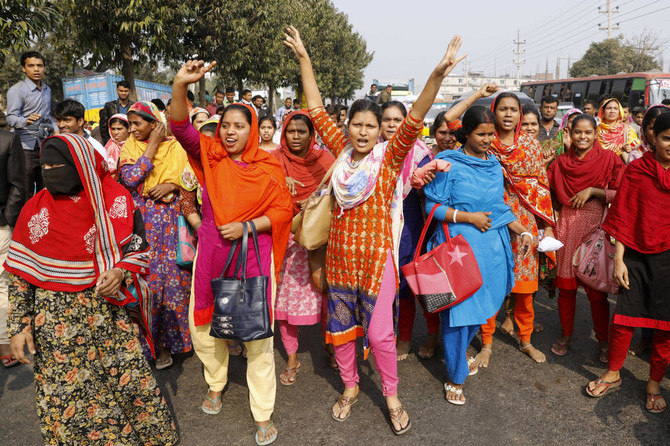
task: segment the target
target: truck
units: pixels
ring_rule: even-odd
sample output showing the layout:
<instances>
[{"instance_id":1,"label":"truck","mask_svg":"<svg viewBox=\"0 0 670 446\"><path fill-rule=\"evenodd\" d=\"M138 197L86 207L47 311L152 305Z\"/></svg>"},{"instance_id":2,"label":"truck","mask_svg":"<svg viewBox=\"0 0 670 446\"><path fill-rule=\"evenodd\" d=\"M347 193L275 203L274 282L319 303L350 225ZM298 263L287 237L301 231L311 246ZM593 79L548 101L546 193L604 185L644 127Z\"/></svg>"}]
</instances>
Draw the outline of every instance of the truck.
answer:
<instances>
[{"instance_id":1,"label":"truck","mask_svg":"<svg viewBox=\"0 0 670 446\"><path fill-rule=\"evenodd\" d=\"M99 111L103 108L105 103L116 99L116 83L124 78L121 76L109 73L98 73L98 74L62 79L64 99L70 98L81 102L84 106L86 110L85 120L99 122ZM170 99L172 90L171 86L164 85L152 82L136 79L135 82L137 101L149 101L156 98L161 99L165 104Z\"/></svg>"}]
</instances>

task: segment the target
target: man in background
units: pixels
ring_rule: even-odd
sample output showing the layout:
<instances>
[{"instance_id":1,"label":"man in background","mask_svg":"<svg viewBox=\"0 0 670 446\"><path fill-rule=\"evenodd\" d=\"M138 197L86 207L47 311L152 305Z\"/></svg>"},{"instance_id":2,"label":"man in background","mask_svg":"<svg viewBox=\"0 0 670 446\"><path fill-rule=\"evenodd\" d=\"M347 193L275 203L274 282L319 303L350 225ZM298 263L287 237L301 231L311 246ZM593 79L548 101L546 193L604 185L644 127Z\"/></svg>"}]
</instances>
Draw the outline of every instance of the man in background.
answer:
<instances>
[{"instance_id":1,"label":"man in background","mask_svg":"<svg viewBox=\"0 0 670 446\"><path fill-rule=\"evenodd\" d=\"M380 102L380 94L377 90L377 85L375 84L371 84L369 93L366 95L365 99L367 99L373 102L378 103Z\"/></svg>"},{"instance_id":2,"label":"man in background","mask_svg":"<svg viewBox=\"0 0 670 446\"><path fill-rule=\"evenodd\" d=\"M553 96L546 96L542 98L539 112L541 116L538 136L538 140L542 142L553 138L557 134L560 127L560 123L556 121L555 117L556 117L558 110L558 99Z\"/></svg>"},{"instance_id":3,"label":"man in background","mask_svg":"<svg viewBox=\"0 0 670 446\"><path fill-rule=\"evenodd\" d=\"M113 101L106 102L103 108L100 112L100 132L102 139L102 144L106 145L110 138L108 122L111 116L118 113L127 114L129 108L134 102L129 99L130 93L130 82L124 79L117 82L116 93L118 98Z\"/></svg>"},{"instance_id":4,"label":"man in background","mask_svg":"<svg viewBox=\"0 0 670 446\"><path fill-rule=\"evenodd\" d=\"M55 105L54 112L54 117L61 133L69 133L78 135L84 138L93 146L96 151L102 155L105 160L107 159L107 153L104 147L89 134L85 129L84 124L85 109L83 105L77 101L71 99L67 99Z\"/></svg>"},{"instance_id":5,"label":"man in background","mask_svg":"<svg viewBox=\"0 0 670 446\"><path fill-rule=\"evenodd\" d=\"M382 104L392 100L392 89L393 89L392 85L387 85L384 90L380 95L380 99L379 103Z\"/></svg>"},{"instance_id":6,"label":"man in background","mask_svg":"<svg viewBox=\"0 0 670 446\"><path fill-rule=\"evenodd\" d=\"M284 104L277 112L275 116L275 119L278 127L282 127L281 126L283 122L283 119L286 113L292 111L292 99L290 98L285 98Z\"/></svg>"}]
</instances>

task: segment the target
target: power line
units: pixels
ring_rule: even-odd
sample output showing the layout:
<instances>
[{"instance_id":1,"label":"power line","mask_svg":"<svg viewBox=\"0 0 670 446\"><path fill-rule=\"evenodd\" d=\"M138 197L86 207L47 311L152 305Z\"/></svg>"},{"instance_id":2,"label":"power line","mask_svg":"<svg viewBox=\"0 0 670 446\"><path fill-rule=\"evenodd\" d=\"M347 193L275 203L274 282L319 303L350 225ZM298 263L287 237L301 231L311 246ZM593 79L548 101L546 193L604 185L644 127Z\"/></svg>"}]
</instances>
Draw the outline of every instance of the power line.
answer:
<instances>
[{"instance_id":1,"label":"power line","mask_svg":"<svg viewBox=\"0 0 670 446\"><path fill-rule=\"evenodd\" d=\"M618 24L623 23L653 14L668 9L670 9L670 6L666 6L668 7L661 8L657 10L646 13L635 17L629 18L625 20L618 22Z\"/></svg>"},{"instance_id":2,"label":"power line","mask_svg":"<svg viewBox=\"0 0 670 446\"><path fill-rule=\"evenodd\" d=\"M623 13L619 16L618 17L620 18L633 13L650 6L661 1L662 0L656 0L644 5L640 6L635 9L630 10L629 12ZM620 23L620 22L621 21L617 22Z\"/></svg>"}]
</instances>

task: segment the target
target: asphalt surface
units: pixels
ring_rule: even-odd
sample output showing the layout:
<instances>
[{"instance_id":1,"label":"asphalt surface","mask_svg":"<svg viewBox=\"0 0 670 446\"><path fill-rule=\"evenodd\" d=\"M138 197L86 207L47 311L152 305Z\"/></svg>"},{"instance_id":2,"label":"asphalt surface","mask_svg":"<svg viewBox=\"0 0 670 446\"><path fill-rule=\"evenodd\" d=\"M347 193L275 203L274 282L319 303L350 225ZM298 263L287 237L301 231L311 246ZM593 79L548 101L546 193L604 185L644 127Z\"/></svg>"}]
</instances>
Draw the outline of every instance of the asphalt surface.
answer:
<instances>
[{"instance_id":1,"label":"asphalt surface","mask_svg":"<svg viewBox=\"0 0 670 446\"><path fill-rule=\"evenodd\" d=\"M359 349L360 399L347 422L340 423L331 419L331 408L343 387L338 374L328 368L318 326L304 327L299 331L301 368L295 385L287 388L278 384L276 407L273 419L279 431L277 445L450 445L566 445L670 445L670 412L655 416L644 409L644 394L648 371L649 352L639 357L629 356L622 371L623 386L601 399L589 398L583 387L606 369L597 359L597 344L591 330L592 323L587 299L582 293L578 299L575 337L567 356L558 357L550 353L551 344L560 334L556 300L541 291L535 301L536 318L546 329L533 337L533 344L547 355L547 363L536 364L518 350L516 338L496 333L490 366L467 380L464 388L467 404L459 407L445 402L443 387L446 375L440 349L432 360L420 360L415 354L425 335L425 323L419 310L410 358L399 363L400 397L412 420L412 429L400 438L392 433L379 379L372 356L365 362ZM194 354L175 357L175 366L155 373L175 417L181 437L181 445L253 445L254 425L249 409L245 377L245 360L240 357L231 357L229 382L223 397L223 411L217 416L204 415L199 408L207 389L200 362ZM36 412L31 368L22 365L9 369L0 368L0 445L42 445ZM276 341L277 376L284 367L286 357L280 341ZM662 383L663 394L670 400L668 380ZM479 348L478 336L472 344ZM637 331L632 343L640 339Z\"/></svg>"}]
</instances>

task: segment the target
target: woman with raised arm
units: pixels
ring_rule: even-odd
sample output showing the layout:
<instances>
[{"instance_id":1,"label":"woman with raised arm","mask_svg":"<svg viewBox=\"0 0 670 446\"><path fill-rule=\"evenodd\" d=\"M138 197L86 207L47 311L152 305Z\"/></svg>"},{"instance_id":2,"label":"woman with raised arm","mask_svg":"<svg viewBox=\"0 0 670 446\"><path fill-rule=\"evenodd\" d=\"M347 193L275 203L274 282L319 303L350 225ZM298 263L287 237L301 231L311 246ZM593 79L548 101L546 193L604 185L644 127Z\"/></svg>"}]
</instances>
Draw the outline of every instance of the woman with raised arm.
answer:
<instances>
[{"instance_id":1,"label":"woman with raised arm","mask_svg":"<svg viewBox=\"0 0 670 446\"><path fill-rule=\"evenodd\" d=\"M332 180L336 200L328 243L327 276L329 287L327 342L332 342L345 390L332 408L332 418L342 422L350 416L351 406L356 403L359 390L355 346L357 336L364 336L365 357L372 346L391 418L393 432L400 435L410 429L411 422L397 395L397 356L394 333L398 294L397 253L401 227L402 193L395 193L403 162L423 127L423 119L430 108L444 78L462 58L455 58L462 41L459 36L452 39L446 54L432 73L412 110L388 143L376 144L380 134L381 114L379 106L368 100L356 100L349 111L348 138L328 116L323 106L309 56L296 29L290 26L287 31L285 44L293 50L299 61L304 92L316 128L323 138L325 145L338 157Z\"/></svg>"},{"instance_id":2,"label":"woman with raised arm","mask_svg":"<svg viewBox=\"0 0 670 446\"><path fill-rule=\"evenodd\" d=\"M260 149L256 113L249 105L231 104L224 110L214 137L199 134L188 120L187 99L187 86L199 81L216 63L205 67L203 61L188 61L179 71L174 79L170 125L174 135L188 153L189 161L203 189L202 204L202 223L198 231L199 247L194 267L193 296L189 308L189 323L195 351L204 365L205 377L209 390L201 407L206 414L216 414L222 410L221 394L227 382L229 355L227 341L209 336L214 302L210 280L220 276L233 241L242 237L243 227L242 222L253 221L257 228L261 263L257 261L253 239L249 241L247 264L247 278L262 275L269 276L267 296L272 315L275 286L287 246L293 214L293 206L281 166L271 154ZM247 380L252 415L256 423L256 444L271 444L277 437L277 430L271 419L275 404L276 386L273 337L244 343L247 349Z\"/></svg>"}]
</instances>

